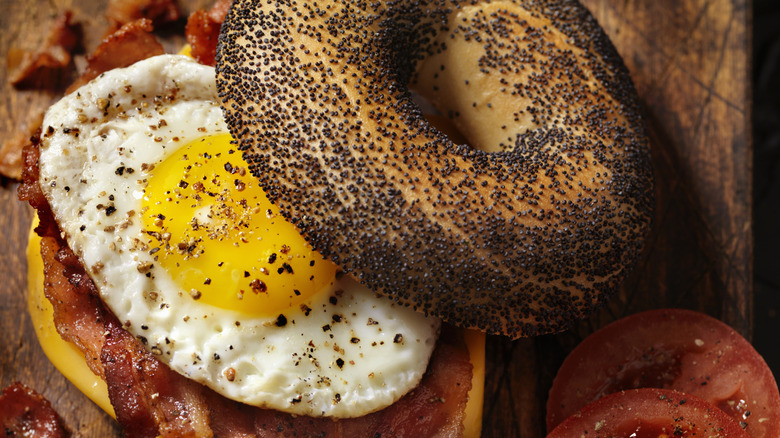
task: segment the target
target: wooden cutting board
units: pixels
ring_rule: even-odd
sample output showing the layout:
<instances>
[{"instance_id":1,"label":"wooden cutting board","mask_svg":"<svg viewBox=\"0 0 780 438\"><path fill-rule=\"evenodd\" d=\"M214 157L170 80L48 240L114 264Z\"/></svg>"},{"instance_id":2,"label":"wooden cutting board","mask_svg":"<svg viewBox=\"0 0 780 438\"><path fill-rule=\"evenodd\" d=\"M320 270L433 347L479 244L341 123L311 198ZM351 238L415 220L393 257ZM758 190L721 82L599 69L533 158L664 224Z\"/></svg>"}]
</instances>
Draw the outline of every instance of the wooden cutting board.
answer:
<instances>
[{"instance_id":1,"label":"wooden cutting board","mask_svg":"<svg viewBox=\"0 0 780 438\"><path fill-rule=\"evenodd\" d=\"M655 167L657 203L654 228L642 260L621 291L605 309L565 333L511 342L498 337L488 337L484 437L544 437L544 405L551 382L566 353L586 334L620 316L651 308L678 307L696 309L718 317L749 337L752 325L752 253L750 101L749 54L749 0L583 0L607 31L632 74L645 111ZM24 254L31 210L16 200L16 183L6 180L0 189L0 251L0 277L5 285L0 290L0 387L19 379L47 396L73 430L85 436L119 436L113 420L92 404L51 366L36 341L26 307L26 263ZM0 56L4 59L15 50L35 47L52 17L67 8L74 12L74 18L84 24L87 52L95 47L105 28L104 1L35 0L24 2L1 0ZM0 72L2 87L0 111L0 140L6 139L57 98L59 92L17 91L7 84L8 71ZM211 2L205 0L180 1L186 13ZM182 42L175 32L166 36L172 49Z\"/></svg>"}]
</instances>

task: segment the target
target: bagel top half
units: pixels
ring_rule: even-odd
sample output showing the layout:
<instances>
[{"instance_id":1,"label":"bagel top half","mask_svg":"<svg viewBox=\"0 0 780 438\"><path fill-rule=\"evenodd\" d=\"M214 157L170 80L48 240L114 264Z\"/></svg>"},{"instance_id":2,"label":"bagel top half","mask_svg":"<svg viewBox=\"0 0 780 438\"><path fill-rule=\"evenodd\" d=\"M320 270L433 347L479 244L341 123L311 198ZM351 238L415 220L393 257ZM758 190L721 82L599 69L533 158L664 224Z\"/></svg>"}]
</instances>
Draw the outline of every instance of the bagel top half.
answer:
<instances>
[{"instance_id":1,"label":"bagel top half","mask_svg":"<svg viewBox=\"0 0 780 438\"><path fill-rule=\"evenodd\" d=\"M253 172L270 198L316 249L379 293L457 325L517 337L561 330L605 300L614 291L639 255L649 226L653 201L652 170L634 88L618 54L590 14L576 1L417 1L361 2L330 0L313 2L236 0L223 25L217 53L217 84L227 122ZM409 88L429 99L441 114L450 118L470 144L456 144L426 121Z\"/></svg>"}]
</instances>

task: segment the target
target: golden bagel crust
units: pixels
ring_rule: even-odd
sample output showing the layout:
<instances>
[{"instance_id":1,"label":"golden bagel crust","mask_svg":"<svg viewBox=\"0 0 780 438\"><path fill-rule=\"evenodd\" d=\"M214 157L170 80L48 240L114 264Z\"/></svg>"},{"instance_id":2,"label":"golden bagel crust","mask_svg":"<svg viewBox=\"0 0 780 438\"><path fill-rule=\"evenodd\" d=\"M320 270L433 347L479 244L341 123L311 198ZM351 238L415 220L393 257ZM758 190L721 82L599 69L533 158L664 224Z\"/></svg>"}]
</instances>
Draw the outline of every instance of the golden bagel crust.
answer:
<instances>
[{"instance_id":1,"label":"golden bagel crust","mask_svg":"<svg viewBox=\"0 0 780 438\"><path fill-rule=\"evenodd\" d=\"M457 325L517 337L557 331L603 302L614 290L638 257L650 222L653 199L652 171L635 92L622 61L592 16L575 1L417 1L361 2L330 0L313 2L237 0L223 25L217 52L217 84L227 122L252 170L271 199L316 249L381 294ZM408 83L429 99L443 115L450 117L474 147L456 144L426 121L412 98Z\"/></svg>"}]
</instances>

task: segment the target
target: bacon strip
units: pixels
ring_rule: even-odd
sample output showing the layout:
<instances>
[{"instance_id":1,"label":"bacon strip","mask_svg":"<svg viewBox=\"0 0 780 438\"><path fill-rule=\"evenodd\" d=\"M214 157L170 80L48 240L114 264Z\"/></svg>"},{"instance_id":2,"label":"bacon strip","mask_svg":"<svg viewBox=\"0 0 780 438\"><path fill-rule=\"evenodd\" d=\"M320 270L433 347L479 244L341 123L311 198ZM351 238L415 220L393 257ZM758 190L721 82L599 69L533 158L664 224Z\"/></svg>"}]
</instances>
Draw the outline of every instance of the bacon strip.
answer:
<instances>
[{"instance_id":1,"label":"bacon strip","mask_svg":"<svg viewBox=\"0 0 780 438\"><path fill-rule=\"evenodd\" d=\"M146 19L151 20L154 25L158 26L173 22L177 20L181 17L181 12L175 0L109 0L106 9L105 15L112 27L112 31L126 24L142 19Z\"/></svg>"},{"instance_id":2,"label":"bacon strip","mask_svg":"<svg viewBox=\"0 0 780 438\"><path fill-rule=\"evenodd\" d=\"M295 416L275 411L248 406L225 398L211 390L174 372L137 345L137 341L119 327L112 327L103 355L112 403L128 436L152 437L158 434L162 436L206 436L235 437L248 436L261 437L296 436L349 437L363 436L422 437L458 437L462 435L464 410L471 383L471 366L463 340L452 332L445 333L437 346L426 374L418 387L388 408L362 417L338 420ZM153 429L153 424L159 424L159 431Z\"/></svg>"},{"instance_id":3,"label":"bacon strip","mask_svg":"<svg viewBox=\"0 0 780 438\"><path fill-rule=\"evenodd\" d=\"M134 337L122 328L114 318L106 323L106 343L101 354L105 369L110 398L118 419L127 436L142 437L211 436L208 416L209 408L203 397L205 387L174 372L145 350Z\"/></svg>"},{"instance_id":4,"label":"bacon strip","mask_svg":"<svg viewBox=\"0 0 780 438\"><path fill-rule=\"evenodd\" d=\"M92 54L87 57L87 66L84 72L68 89L66 93L70 93L99 75L115 68L126 67L146 58L164 53L164 48L152 33L153 28L152 21L148 19L141 19L124 25L118 30L105 38Z\"/></svg>"},{"instance_id":5,"label":"bacon strip","mask_svg":"<svg viewBox=\"0 0 780 438\"><path fill-rule=\"evenodd\" d=\"M42 254L44 258L46 295L53 304L57 329L67 339L72 341L83 351L95 373L106 380L117 417L127 436L140 437L175 437L198 436L242 437L246 436L267 437L305 436L350 437L358 436L431 437L458 437L462 435L464 411L471 382L472 368L465 343L458 333L445 327L420 385L393 405L383 410L358 418L338 420L297 416L249 406L225 398L211 390L174 372L145 349L139 341L126 331L98 297L98 292L76 257L60 237L60 232L37 182L38 140L24 150L24 180L19 189L19 197L37 208L41 223L36 230L42 237Z\"/></svg>"},{"instance_id":6,"label":"bacon strip","mask_svg":"<svg viewBox=\"0 0 780 438\"><path fill-rule=\"evenodd\" d=\"M20 383L16 382L5 388L0 396L0 426L4 432L3 436L14 437L58 438L70 436L70 432L65 428L60 417L52 407L49 401L33 390Z\"/></svg>"},{"instance_id":7,"label":"bacon strip","mask_svg":"<svg viewBox=\"0 0 780 438\"><path fill-rule=\"evenodd\" d=\"M190 15L186 24L185 33L187 41L191 48L191 56L200 63L206 65L215 66L216 47L221 24L214 21L210 18L208 12L204 10L197 10Z\"/></svg>"},{"instance_id":8,"label":"bacon strip","mask_svg":"<svg viewBox=\"0 0 780 438\"><path fill-rule=\"evenodd\" d=\"M26 89L34 88L39 89L50 89L63 86L62 79L68 77L64 73L67 69L72 68L72 52L79 49L82 43L82 32L81 25L72 22L72 12L66 9L52 24L49 33L42 43L41 47L34 52L16 52L9 53L9 68L11 72L8 81L17 88Z\"/></svg>"},{"instance_id":9,"label":"bacon strip","mask_svg":"<svg viewBox=\"0 0 780 438\"><path fill-rule=\"evenodd\" d=\"M104 321L106 313L99 298L94 284L85 271L77 256L73 253L62 238L58 227L45 198L37 182L39 173L37 165L39 137L35 136L32 143L23 150L24 167L23 172L23 181L17 190L20 200L28 202L38 210L39 224L35 230L41 237L41 251L44 263L44 294L53 303L55 327L62 338L76 345L85 355L87 364L96 375L103 376L103 371L99 353L103 346Z\"/></svg>"},{"instance_id":10,"label":"bacon strip","mask_svg":"<svg viewBox=\"0 0 780 438\"><path fill-rule=\"evenodd\" d=\"M206 65L215 66L216 49L221 25L234 0L218 0L209 11L203 10L198 10L194 12L189 16L185 30L186 39L191 48L191 55L200 63Z\"/></svg>"}]
</instances>

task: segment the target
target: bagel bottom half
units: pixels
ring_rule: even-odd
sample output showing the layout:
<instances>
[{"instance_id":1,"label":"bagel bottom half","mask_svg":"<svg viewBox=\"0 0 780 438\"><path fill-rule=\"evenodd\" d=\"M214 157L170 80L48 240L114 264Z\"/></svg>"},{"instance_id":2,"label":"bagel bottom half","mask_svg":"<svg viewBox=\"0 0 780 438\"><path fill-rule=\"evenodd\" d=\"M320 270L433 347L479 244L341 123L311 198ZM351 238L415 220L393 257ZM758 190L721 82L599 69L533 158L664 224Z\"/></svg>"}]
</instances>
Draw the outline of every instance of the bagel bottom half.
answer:
<instances>
[{"instance_id":1,"label":"bagel bottom half","mask_svg":"<svg viewBox=\"0 0 780 438\"><path fill-rule=\"evenodd\" d=\"M37 218L33 223L29 234L27 251L28 273L28 310L41 347L48 358L57 369L84 394L111 416L116 417L108 395L107 384L92 372L85 361L84 353L75 345L62 339L57 331L53 321L53 309L44 292L43 261L40 252L40 238L33 230L37 223ZM481 433L484 382L485 372L485 337L484 333L463 329L463 335L469 350L470 360L473 366L472 383L464 421L464 437L469 438L479 437Z\"/></svg>"}]
</instances>

